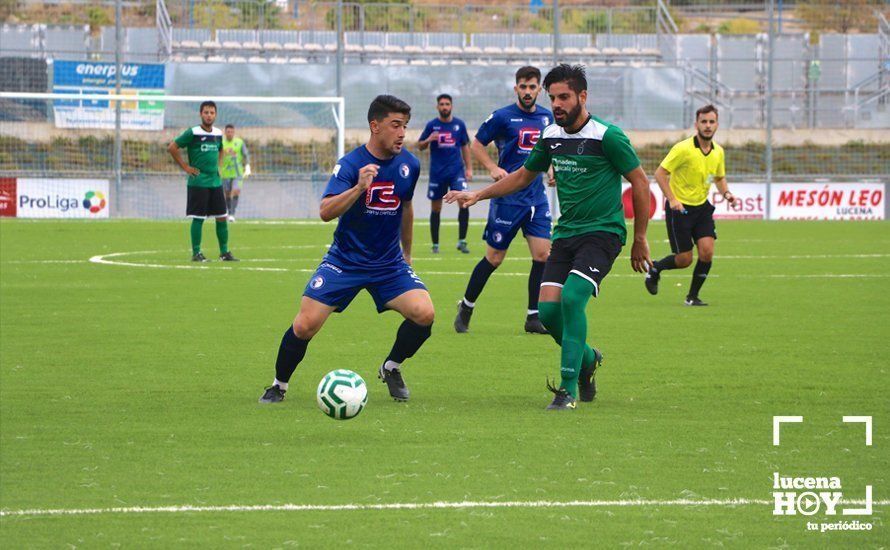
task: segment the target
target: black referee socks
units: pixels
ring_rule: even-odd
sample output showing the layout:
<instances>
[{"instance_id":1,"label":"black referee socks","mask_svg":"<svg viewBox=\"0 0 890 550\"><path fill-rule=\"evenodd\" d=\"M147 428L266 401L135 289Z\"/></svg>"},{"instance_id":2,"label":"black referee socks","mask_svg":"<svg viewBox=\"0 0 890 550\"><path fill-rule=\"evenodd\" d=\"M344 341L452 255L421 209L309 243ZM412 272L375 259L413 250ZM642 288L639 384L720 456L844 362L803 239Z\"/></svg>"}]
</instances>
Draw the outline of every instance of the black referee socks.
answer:
<instances>
[{"instance_id":1,"label":"black referee socks","mask_svg":"<svg viewBox=\"0 0 890 550\"><path fill-rule=\"evenodd\" d=\"M698 260L694 268L690 290L688 297L698 297L699 292L707 277L712 264L711 262L705 262Z\"/></svg>"}]
</instances>

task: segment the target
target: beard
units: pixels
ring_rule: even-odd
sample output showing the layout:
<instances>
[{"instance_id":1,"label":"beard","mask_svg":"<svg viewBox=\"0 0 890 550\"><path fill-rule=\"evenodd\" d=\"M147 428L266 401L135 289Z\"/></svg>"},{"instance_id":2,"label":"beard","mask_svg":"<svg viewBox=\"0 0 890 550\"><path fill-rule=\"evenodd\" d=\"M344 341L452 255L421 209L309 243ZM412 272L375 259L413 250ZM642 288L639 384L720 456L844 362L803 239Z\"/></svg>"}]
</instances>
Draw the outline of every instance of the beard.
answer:
<instances>
[{"instance_id":1,"label":"beard","mask_svg":"<svg viewBox=\"0 0 890 550\"><path fill-rule=\"evenodd\" d=\"M571 110L567 113L565 119L561 121L557 119L553 120L561 127L568 127L572 126L577 122L580 115L582 106L580 102Z\"/></svg>"},{"instance_id":2,"label":"beard","mask_svg":"<svg viewBox=\"0 0 890 550\"><path fill-rule=\"evenodd\" d=\"M531 94L527 100L524 96L517 95L517 99L524 108L529 109L535 105L536 101L536 96Z\"/></svg>"},{"instance_id":3,"label":"beard","mask_svg":"<svg viewBox=\"0 0 890 550\"><path fill-rule=\"evenodd\" d=\"M708 136L704 135L701 131L698 131L697 134L699 140L702 141L710 141L713 139L715 132L712 132L710 136Z\"/></svg>"},{"instance_id":4,"label":"beard","mask_svg":"<svg viewBox=\"0 0 890 550\"><path fill-rule=\"evenodd\" d=\"M451 110L439 110L439 114L440 118L445 119L449 118L451 115Z\"/></svg>"}]
</instances>

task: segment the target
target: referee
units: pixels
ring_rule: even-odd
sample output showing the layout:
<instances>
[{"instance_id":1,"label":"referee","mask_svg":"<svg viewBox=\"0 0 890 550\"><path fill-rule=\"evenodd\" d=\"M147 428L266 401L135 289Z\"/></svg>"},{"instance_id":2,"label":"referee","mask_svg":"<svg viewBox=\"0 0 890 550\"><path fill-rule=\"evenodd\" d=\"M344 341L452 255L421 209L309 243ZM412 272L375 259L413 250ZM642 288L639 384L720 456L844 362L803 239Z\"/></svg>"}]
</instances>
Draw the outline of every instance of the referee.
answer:
<instances>
[{"instance_id":1,"label":"referee","mask_svg":"<svg viewBox=\"0 0 890 550\"><path fill-rule=\"evenodd\" d=\"M650 294L655 295L658 291L658 284L662 271L685 268L692 264L693 241L697 248L698 260L695 266L689 292L684 303L688 306L707 306L699 297L699 292L706 279L711 268L715 241L717 237L713 215L715 208L707 199L711 184L716 184L718 190L731 205L735 205L737 200L729 191L725 177L724 149L712 140L718 127L718 110L712 105L706 105L696 111L696 135L675 144L655 172L655 178L665 197L665 218L672 254L653 263L646 276L645 285Z\"/></svg>"}]
</instances>

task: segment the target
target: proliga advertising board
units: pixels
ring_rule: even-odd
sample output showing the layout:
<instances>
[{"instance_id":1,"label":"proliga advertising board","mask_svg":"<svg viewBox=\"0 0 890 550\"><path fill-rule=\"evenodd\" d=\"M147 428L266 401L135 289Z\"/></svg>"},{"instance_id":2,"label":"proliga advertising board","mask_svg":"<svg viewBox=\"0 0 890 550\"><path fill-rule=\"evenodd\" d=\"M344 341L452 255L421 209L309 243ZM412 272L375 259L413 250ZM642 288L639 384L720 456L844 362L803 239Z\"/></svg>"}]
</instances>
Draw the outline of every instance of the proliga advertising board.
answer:
<instances>
[{"instance_id":1,"label":"proliga advertising board","mask_svg":"<svg viewBox=\"0 0 890 550\"><path fill-rule=\"evenodd\" d=\"M14 216L25 218L69 218L100 219L109 217L109 181L97 179L54 179L18 178L13 189L15 200Z\"/></svg>"},{"instance_id":2,"label":"proliga advertising board","mask_svg":"<svg viewBox=\"0 0 890 550\"><path fill-rule=\"evenodd\" d=\"M115 124L115 112L116 106L114 101L77 99L82 94L106 94L113 93L116 81L116 65L111 63L73 61L56 61L53 65L53 92L71 94L71 99L53 101L55 125L60 128L90 128L113 129ZM121 127L128 130L163 130L164 104L152 98L164 94L165 76L165 67L159 64L122 64L121 93L133 98L121 102Z\"/></svg>"}]
</instances>

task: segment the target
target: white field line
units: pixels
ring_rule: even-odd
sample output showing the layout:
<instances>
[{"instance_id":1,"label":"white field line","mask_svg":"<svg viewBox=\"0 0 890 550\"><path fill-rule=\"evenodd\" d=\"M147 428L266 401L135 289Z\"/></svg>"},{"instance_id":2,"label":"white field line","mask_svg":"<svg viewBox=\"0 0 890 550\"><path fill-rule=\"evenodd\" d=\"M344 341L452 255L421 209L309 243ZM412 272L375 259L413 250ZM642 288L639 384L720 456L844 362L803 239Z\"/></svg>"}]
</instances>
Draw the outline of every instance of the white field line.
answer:
<instances>
[{"instance_id":1,"label":"white field line","mask_svg":"<svg viewBox=\"0 0 890 550\"><path fill-rule=\"evenodd\" d=\"M145 251L141 252L122 252L93 256L88 261L92 263L106 265L163 269L237 270L242 271L314 273L316 268L301 268L255 267L245 265L231 266L233 265L213 266L202 264L166 264L122 261L115 258L131 255L156 253L161 251ZM754 275L735 275L736 278L753 278L757 279L770 278L799 278L806 279L810 278L845 279L890 278L890 273L863 274L851 273L830 273L826 274L776 274ZM435 271L421 270L419 276L465 276L470 272L464 271ZM528 277L528 272L512 272L498 271L499 275ZM639 278L643 276L632 274L612 274L610 278ZM243 263L249 263L248 259Z\"/></svg>"},{"instance_id":2,"label":"white field line","mask_svg":"<svg viewBox=\"0 0 890 550\"><path fill-rule=\"evenodd\" d=\"M285 511L290 512L329 512L379 510L403 510L501 508L595 508L622 507L710 507L773 506L774 500L737 498L735 499L690 499L656 500L644 499L620 500L529 501L443 501L424 503L354 504L329 505L291 504L197 506L192 505L115 507L107 508L0 510L0 517L31 516L65 516L119 514L186 513L249 512ZM841 503L849 505L864 505L864 500L842 500ZM872 506L890 506L890 500L872 501Z\"/></svg>"}]
</instances>

